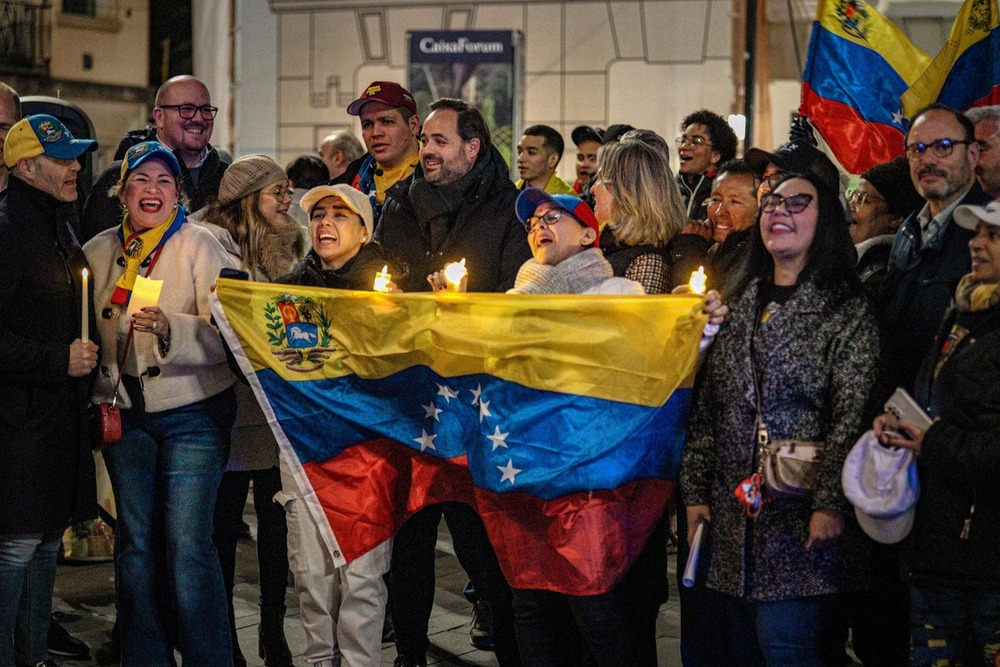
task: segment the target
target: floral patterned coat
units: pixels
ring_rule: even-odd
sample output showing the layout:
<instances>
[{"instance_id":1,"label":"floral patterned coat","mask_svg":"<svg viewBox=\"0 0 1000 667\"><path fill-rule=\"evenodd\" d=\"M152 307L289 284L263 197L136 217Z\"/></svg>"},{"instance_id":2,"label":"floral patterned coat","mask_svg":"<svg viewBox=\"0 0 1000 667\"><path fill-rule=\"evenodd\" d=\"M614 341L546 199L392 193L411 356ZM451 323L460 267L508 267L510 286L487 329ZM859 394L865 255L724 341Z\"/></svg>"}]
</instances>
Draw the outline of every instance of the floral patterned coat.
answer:
<instances>
[{"instance_id":1,"label":"floral patterned coat","mask_svg":"<svg viewBox=\"0 0 1000 667\"><path fill-rule=\"evenodd\" d=\"M760 325L753 346L762 395L762 407L770 438L826 442L814 492L803 498L778 497L767 502L756 520L749 519L733 493L737 485L756 470L756 402L750 361L751 337L758 318L758 280L738 297L699 374L681 472L683 496L688 505L708 504L711 510L708 586L731 596L767 601L838 592L846 585L845 555L851 551L853 512L841 490L841 467L848 451L863 430L862 413L874 380L878 350L877 327L863 293L848 297L836 290L822 290L807 279L782 306L770 306L771 316ZM829 548L817 551L804 549L811 513L818 509L836 510L845 517L845 537Z\"/></svg>"}]
</instances>

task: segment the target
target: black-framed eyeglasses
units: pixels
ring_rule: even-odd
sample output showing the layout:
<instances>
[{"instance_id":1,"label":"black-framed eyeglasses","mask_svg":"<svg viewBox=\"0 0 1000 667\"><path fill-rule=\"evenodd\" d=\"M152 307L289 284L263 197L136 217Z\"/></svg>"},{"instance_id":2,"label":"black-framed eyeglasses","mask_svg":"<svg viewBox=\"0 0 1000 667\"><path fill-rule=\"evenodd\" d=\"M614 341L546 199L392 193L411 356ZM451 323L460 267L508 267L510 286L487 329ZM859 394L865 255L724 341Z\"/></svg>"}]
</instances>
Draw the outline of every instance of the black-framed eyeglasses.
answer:
<instances>
[{"instance_id":1,"label":"black-framed eyeglasses","mask_svg":"<svg viewBox=\"0 0 1000 667\"><path fill-rule=\"evenodd\" d=\"M955 140L948 138L942 138L926 144L921 142L912 143L905 146L905 152L908 159L913 160L919 159L929 148L935 157L944 158L951 155L956 145L967 144L973 143L968 140Z\"/></svg>"},{"instance_id":2,"label":"black-framed eyeglasses","mask_svg":"<svg viewBox=\"0 0 1000 667\"><path fill-rule=\"evenodd\" d=\"M293 190L285 187L279 187L274 189L266 191L265 192L273 197L278 200L292 199L294 194Z\"/></svg>"},{"instance_id":3,"label":"black-framed eyeglasses","mask_svg":"<svg viewBox=\"0 0 1000 667\"><path fill-rule=\"evenodd\" d=\"M874 202L885 201L884 198L856 188L847 194L847 200L850 206L860 209L864 206L866 202Z\"/></svg>"},{"instance_id":4,"label":"black-framed eyeglasses","mask_svg":"<svg viewBox=\"0 0 1000 667\"><path fill-rule=\"evenodd\" d=\"M675 144L678 149L682 148L684 145L688 145L698 147L705 145L712 146L711 142L705 137L699 135L695 135L690 137L684 136L679 137L675 140Z\"/></svg>"},{"instance_id":5,"label":"black-framed eyeglasses","mask_svg":"<svg viewBox=\"0 0 1000 667\"><path fill-rule=\"evenodd\" d=\"M172 109L176 110L181 118L186 119L193 119L196 113L200 112L203 119L207 120L211 120L215 118L219 110L217 107L208 105L198 106L190 104L182 104L180 105L158 105L162 109Z\"/></svg>"},{"instance_id":6,"label":"black-framed eyeglasses","mask_svg":"<svg viewBox=\"0 0 1000 667\"><path fill-rule=\"evenodd\" d=\"M800 213L808 207L814 198L813 195L804 193L791 195L784 197L770 193L761 198L761 208L763 212L770 213L776 211L778 207L784 204L786 211L790 214L796 214Z\"/></svg>"},{"instance_id":7,"label":"black-framed eyeglasses","mask_svg":"<svg viewBox=\"0 0 1000 667\"><path fill-rule=\"evenodd\" d=\"M575 220L572 215L561 209L552 209L540 216L532 216L524 224L525 231L530 235L536 232L539 224L544 223L546 227L550 227L556 224L563 219L571 219Z\"/></svg>"}]
</instances>

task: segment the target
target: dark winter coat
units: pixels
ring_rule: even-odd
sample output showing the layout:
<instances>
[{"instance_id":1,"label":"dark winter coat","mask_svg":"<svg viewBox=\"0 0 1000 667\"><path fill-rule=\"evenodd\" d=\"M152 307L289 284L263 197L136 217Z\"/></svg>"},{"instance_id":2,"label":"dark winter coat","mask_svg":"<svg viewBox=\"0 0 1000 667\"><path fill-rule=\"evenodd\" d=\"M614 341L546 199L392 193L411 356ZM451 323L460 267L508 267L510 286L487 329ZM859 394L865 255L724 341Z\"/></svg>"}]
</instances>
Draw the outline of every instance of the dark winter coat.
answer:
<instances>
[{"instance_id":1,"label":"dark winter coat","mask_svg":"<svg viewBox=\"0 0 1000 667\"><path fill-rule=\"evenodd\" d=\"M882 285L879 303L876 309L883 335L882 358L878 388L873 398L880 406L897 386L911 391L921 362L934 342L941 320L951 301L959 280L972 269L968 244L974 234L949 221L937 244L921 248L921 230L917 217L919 211L910 215L903 223L894 241L886 277ZM976 182L962 200L961 204L985 205L992 200Z\"/></svg>"},{"instance_id":2,"label":"dark winter coat","mask_svg":"<svg viewBox=\"0 0 1000 667\"><path fill-rule=\"evenodd\" d=\"M914 397L932 417L940 417L925 434L918 463L921 488L913 534L913 578L960 588L1000 588L1000 492L996 489L1000 475L1000 305L974 314L949 310L939 335L920 372ZM954 348L934 378L939 352L947 341L955 320L970 331ZM965 519L970 519L966 539L961 538Z\"/></svg>"},{"instance_id":3,"label":"dark winter coat","mask_svg":"<svg viewBox=\"0 0 1000 667\"><path fill-rule=\"evenodd\" d=\"M294 266L291 272L275 280L275 283L308 286L355 290L372 290L376 274L382 270L383 266L387 266L394 282L402 281L407 273L405 267L393 258L389 257L377 243L370 243L361 247L357 255L337 270L324 269L320 259L313 249Z\"/></svg>"},{"instance_id":4,"label":"dark winter coat","mask_svg":"<svg viewBox=\"0 0 1000 667\"><path fill-rule=\"evenodd\" d=\"M712 186L717 170L713 167L703 175L694 176L693 184L689 185L684 175L678 173L675 178L676 183L684 201L688 220L707 220L707 208L704 203L711 195Z\"/></svg>"},{"instance_id":5,"label":"dark winter coat","mask_svg":"<svg viewBox=\"0 0 1000 667\"><path fill-rule=\"evenodd\" d=\"M753 282L734 303L698 377L681 472L682 493L687 505L710 505L713 519L709 526L712 545L707 585L728 595L767 601L839 592L845 585L845 557L852 549L848 539L820 551L804 550L811 513L819 509L834 510L849 518L849 506L841 490L841 467L848 451L863 430L862 411L873 380L877 351L876 325L864 295L846 296L838 290L822 290L808 280L760 326L754 344L754 357L761 383L763 415L772 440L791 439L826 442L814 492L806 498L780 497L767 503L757 519L749 520L733 489L756 470L756 402L749 355L752 333L758 321L758 282Z\"/></svg>"},{"instance_id":6,"label":"dark winter coat","mask_svg":"<svg viewBox=\"0 0 1000 667\"><path fill-rule=\"evenodd\" d=\"M509 178L508 166L495 147L481 153L470 173L474 176L455 215L449 220L447 233L438 247L433 246L427 220L418 218L413 198L414 190L423 179L422 167L418 166L413 174L389 189L380 224L376 232L376 238L390 254L409 265L409 276L403 283L397 283L404 292L429 291L428 275L464 258L469 271L468 292L502 292L513 287L520 266L531 257L525 230L516 217L514 205L518 192Z\"/></svg>"},{"instance_id":7,"label":"dark winter coat","mask_svg":"<svg viewBox=\"0 0 1000 667\"><path fill-rule=\"evenodd\" d=\"M82 269L89 266L71 227L75 213L74 203L65 204L15 178L10 179L5 197L0 197L0 406L0 429L0 534L60 532L71 520L93 517L96 512L95 470L84 418L90 395L90 378L71 379L68 374L70 344L81 335L81 307ZM88 313L91 335L97 337L92 313Z\"/></svg>"},{"instance_id":8,"label":"dark winter coat","mask_svg":"<svg viewBox=\"0 0 1000 667\"><path fill-rule=\"evenodd\" d=\"M113 162L100 174L89 195L81 217L82 244L101 231L122 224L123 209L117 197L109 196L108 191L119 181L122 160L129 147L142 142L157 140L156 127L148 127L143 130L129 132L120 143ZM196 184L180 155L175 152L182 171L180 182L181 188L188 201L185 207L190 214L196 212L216 199L223 174L230 164L221 158L215 148L208 144L208 153L198 172L198 180Z\"/></svg>"}]
</instances>

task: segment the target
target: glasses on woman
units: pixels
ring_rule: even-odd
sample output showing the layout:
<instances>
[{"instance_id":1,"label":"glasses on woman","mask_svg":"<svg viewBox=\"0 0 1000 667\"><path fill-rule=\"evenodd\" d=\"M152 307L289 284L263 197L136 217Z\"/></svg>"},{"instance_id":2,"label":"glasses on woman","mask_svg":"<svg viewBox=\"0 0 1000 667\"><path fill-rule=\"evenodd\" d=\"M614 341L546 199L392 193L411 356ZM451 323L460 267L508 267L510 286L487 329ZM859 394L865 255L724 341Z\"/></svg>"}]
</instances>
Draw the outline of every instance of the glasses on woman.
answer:
<instances>
[{"instance_id":1,"label":"glasses on woman","mask_svg":"<svg viewBox=\"0 0 1000 667\"><path fill-rule=\"evenodd\" d=\"M684 136L678 137L675 141L675 146L679 149L685 145L689 145L695 147L699 147L705 145L711 146L711 142L705 137L699 135L689 136Z\"/></svg>"},{"instance_id":2,"label":"glasses on woman","mask_svg":"<svg viewBox=\"0 0 1000 667\"><path fill-rule=\"evenodd\" d=\"M539 224L544 223L547 228L556 224L561 220L565 218L570 219L575 219L565 211L558 209L553 209L548 211L541 216L531 216L524 225L526 232L530 235L536 232Z\"/></svg>"},{"instance_id":3,"label":"glasses on woman","mask_svg":"<svg viewBox=\"0 0 1000 667\"><path fill-rule=\"evenodd\" d=\"M951 155L956 145L973 143L968 140L955 140L947 138L942 138L926 144L920 142L916 142L905 146L905 153L909 160L913 161L919 159L929 148L935 157L944 158Z\"/></svg>"},{"instance_id":4,"label":"glasses on woman","mask_svg":"<svg viewBox=\"0 0 1000 667\"><path fill-rule=\"evenodd\" d=\"M777 208L783 204L786 210L790 214L796 214L800 213L808 207L813 199L813 195L809 194L796 194L783 197L776 194L770 193L761 198L761 208L763 212L771 213L777 210Z\"/></svg>"},{"instance_id":5,"label":"glasses on woman","mask_svg":"<svg viewBox=\"0 0 1000 667\"><path fill-rule=\"evenodd\" d=\"M200 112L203 119L207 120L211 120L215 118L219 109L216 107L208 105L198 106L190 104L182 104L180 105L158 105L162 109L172 109L176 110L181 118L186 119L193 119L196 113Z\"/></svg>"},{"instance_id":6,"label":"glasses on woman","mask_svg":"<svg viewBox=\"0 0 1000 667\"><path fill-rule=\"evenodd\" d=\"M277 200L292 199L294 193L293 190L283 187L278 187L271 190L264 191L268 194Z\"/></svg>"},{"instance_id":7,"label":"glasses on woman","mask_svg":"<svg viewBox=\"0 0 1000 667\"><path fill-rule=\"evenodd\" d=\"M885 199L881 197L859 189L854 189L848 193L847 198L849 205L858 209L862 208L866 202L873 202L885 201Z\"/></svg>"}]
</instances>

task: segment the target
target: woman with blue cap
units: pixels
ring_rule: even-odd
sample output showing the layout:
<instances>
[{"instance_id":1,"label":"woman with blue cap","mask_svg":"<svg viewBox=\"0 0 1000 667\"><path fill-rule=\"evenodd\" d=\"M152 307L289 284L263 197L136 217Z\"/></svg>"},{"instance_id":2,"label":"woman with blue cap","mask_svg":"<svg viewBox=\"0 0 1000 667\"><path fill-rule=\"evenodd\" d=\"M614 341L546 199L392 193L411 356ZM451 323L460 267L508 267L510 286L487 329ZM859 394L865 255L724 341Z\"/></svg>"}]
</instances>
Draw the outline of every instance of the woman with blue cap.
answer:
<instances>
[{"instance_id":1,"label":"woman with blue cap","mask_svg":"<svg viewBox=\"0 0 1000 667\"><path fill-rule=\"evenodd\" d=\"M117 523L116 585L124 664L173 665L175 646L187 664L231 666L232 654L222 573L212 539L213 509L228 450L230 430L235 417L234 378L227 365L222 340L210 319L209 291L223 267L233 267L227 253L208 230L187 223L178 181L181 171L174 154L155 140L132 146L123 159L120 180L115 189L126 212L122 224L97 235L83 247L94 273L94 304L101 344L101 357L94 402L117 402L121 407L122 439L103 451L116 497Z\"/></svg>"}]
</instances>

